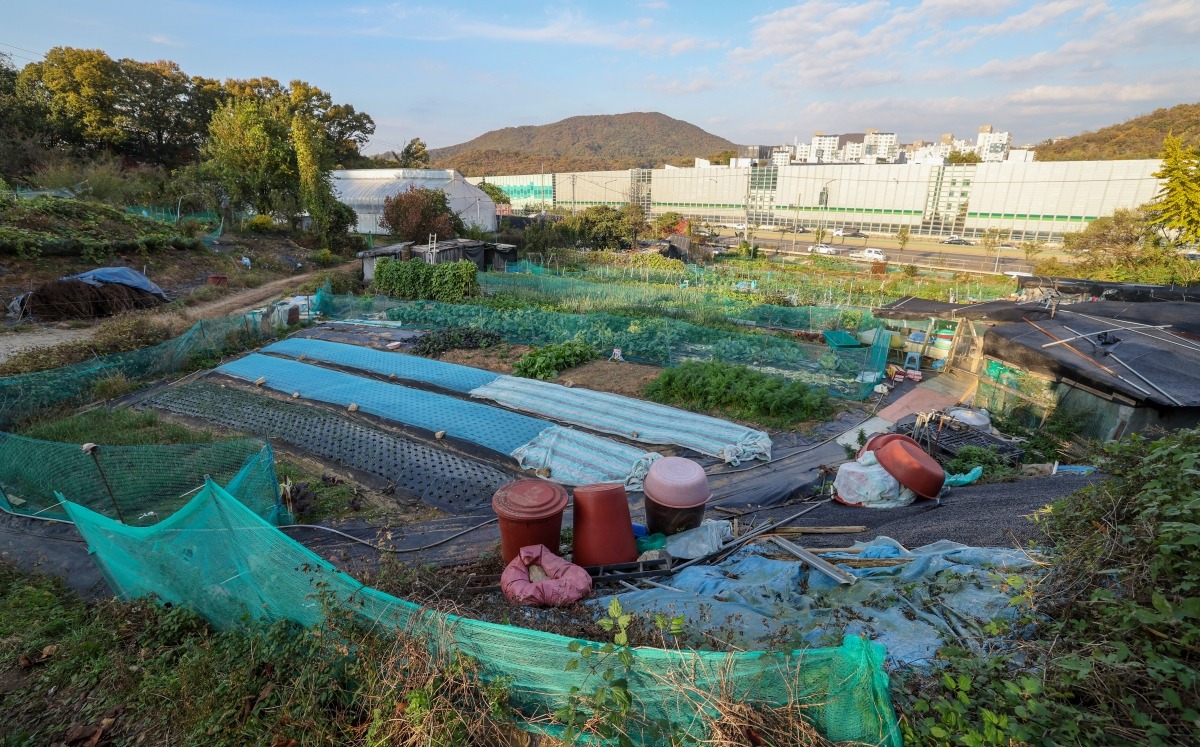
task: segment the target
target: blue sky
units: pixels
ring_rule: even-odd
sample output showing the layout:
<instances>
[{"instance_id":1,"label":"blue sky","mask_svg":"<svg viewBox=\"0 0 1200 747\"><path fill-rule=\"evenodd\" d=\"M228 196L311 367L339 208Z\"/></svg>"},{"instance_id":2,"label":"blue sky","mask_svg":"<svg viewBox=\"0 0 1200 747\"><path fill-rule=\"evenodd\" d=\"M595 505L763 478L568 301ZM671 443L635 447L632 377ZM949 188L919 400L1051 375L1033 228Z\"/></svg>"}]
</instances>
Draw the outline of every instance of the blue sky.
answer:
<instances>
[{"instance_id":1,"label":"blue sky","mask_svg":"<svg viewBox=\"0 0 1200 747\"><path fill-rule=\"evenodd\" d=\"M575 115L658 110L740 143L774 144L809 139L814 132L895 131L903 142L950 133L972 139L981 123L1012 132L1017 145L1094 129L1173 104L1200 102L1200 0L1157 0L1150 2L964 0L756 2L649 0L479 2L468 0L377 3L292 0L288 2L58 0L7 4L0 27L0 47L20 66L54 46L97 47L118 58L176 60L187 73L212 77L305 79L375 117L378 133L366 152L385 150L419 135L432 147L456 144L494 128L547 123Z\"/></svg>"}]
</instances>

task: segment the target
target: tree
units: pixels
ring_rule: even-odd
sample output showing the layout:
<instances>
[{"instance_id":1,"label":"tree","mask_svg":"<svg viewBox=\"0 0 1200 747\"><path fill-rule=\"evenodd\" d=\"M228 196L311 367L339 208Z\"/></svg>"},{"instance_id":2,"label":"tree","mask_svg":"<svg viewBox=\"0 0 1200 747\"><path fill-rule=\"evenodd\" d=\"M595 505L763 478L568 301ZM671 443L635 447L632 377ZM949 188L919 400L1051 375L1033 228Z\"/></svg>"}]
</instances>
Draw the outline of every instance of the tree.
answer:
<instances>
[{"instance_id":1,"label":"tree","mask_svg":"<svg viewBox=\"0 0 1200 747\"><path fill-rule=\"evenodd\" d=\"M1064 236L1064 249L1073 261L1072 271L1085 278L1118 281L1169 282L1174 273L1168 266L1173 265L1178 257L1177 253L1165 250L1165 243L1150 222L1147 209L1117 209L1112 216L1099 217L1082 231Z\"/></svg>"},{"instance_id":2,"label":"tree","mask_svg":"<svg viewBox=\"0 0 1200 747\"><path fill-rule=\"evenodd\" d=\"M910 241L911 237L910 228L907 226L902 226L895 235L895 237L899 245L899 249L902 253Z\"/></svg>"},{"instance_id":3,"label":"tree","mask_svg":"<svg viewBox=\"0 0 1200 747\"><path fill-rule=\"evenodd\" d=\"M430 162L430 157L426 149L425 143L419 138L413 138L406 144L397 158L400 168L422 169L427 168Z\"/></svg>"},{"instance_id":4,"label":"tree","mask_svg":"<svg viewBox=\"0 0 1200 747\"><path fill-rule=\"evenodd\" d=\"M216 110L209 127L209 136L202 151L212 175L219 180L232 208L249 205L262 215L277 212L293 215L301 205L301 188L298 180L295 153L291 143L290 121L284 121L270 104L256 98L234 98Z\"/></svg>"},{"instance_id":5,"label":"tree","mask_svg":"<svg viewBox=\"0 0 1200 747\"><path fill-rule=\"evenodd\" d=\"M484 181L477 186L487 194L490 199L497 205L506 204L511 204L511 199L500 187L495 184Z\"/></svg>"},{"instance_id":6,"label":"tree","mask_svg":"<svg viewBox=\"0 0 1200 747\"><path fill-rule=\"evenodd\" d=\"M953 150L948 155L946 159L946 164L976 164L982 162L982 157L973 151L965 151Z\"/></svg>"},{"instance_id":7,"label":"tree","mask_svg":"<svg viewBox=\"0 0 1200 747\"><path fill-rule=\"evenodd\" d=\"M650 229L645 210L639 205L632 203L626 203L619 209L620 221L620 237L628 239L631 245L636 249L637 236L640 234L644 236L648 234Z\"/></svg>"},{"instance_id":8,"label":"tree","mask_svg":"<svg viewBox=\"0 0 1200 747\"><path fill-rule=\"evenodd\" d=\"M64 143L78 146L95 145L110 147L121 143L126 136L117 119L121 71L119 64L101 50L87 50L68 47L55 47L48 51L42 61L29 64L21 71L19 79L28 94L43 106L56 139Z\"/></svg>"},{"instance_id":9,"label":"tree","mask_svg":"<svg viewBox=\"0 0 1200 747\"><path fill-rule=\"evenodd\" d=\"M725 150L709 155L706 159L713 165L728 165L731 159L737 157L737 152L734 150Z\"/></svg>"},{"instance_id":10,"label":"tree","mask_svg":"<svg viewBox=\"0 0 1200 747\"><path fill-rule=\"evenodd\" d=\"M987 228L980 239L980 245L983 249L985 259L991 251L995 250L996 254L996 266L998 269L1000 256L999 244L1008 237L1009 231L996 228Z\"/></svg>"},{"instance_id":11,"label":"tree","mask_svg":"<svg viewBox=\"0 0 1200 747\"><path fill-rule=\"evenodd\" d=\"M654 219L653 224L653 228L656 235L660 238L664 238L679 231L680 226L685 220L684 216L677 212L667 212Z\"/></svg>"},{"instance_id":12,"label":"tree","mask_svg":"<svg viewBox=\"0 0 1200 747\"><path fill-rule=\"evenodd\" d=\"M1034 240L1028 240L1021 243L1020 247L1023 253L1026 263L1033 267L1037 257L1044 252L1045 242Z\"/></svg>"},{"instance_id":13,"label":"tree","mask_svg":"<svg viewBox=\"0 0 1200 747\"><path fill-rule=\"evenodd\" d=\"M432 234L440 239L453 238L464 231L465 227L460 217L451 210L445 191L410 186L408 190L385 199L381 224L392 235L403 241L425 242Z\"/></svg>"},{"instance_id":14,"label":"tree","mask_svg":"<svg viewBox=\"0 0 1200 747\"><path fill-rule=\"evenodd\" d=\"M1166 138L1162 155L1163 167L1153 175L1163 181L1161 190L1151 205L1151 220L1160 230L1174 234L1177 243L1188 244L1200 242L1200 148L1185 145L1181 139L1172 135Z\"/></svg>"}]
</instances>

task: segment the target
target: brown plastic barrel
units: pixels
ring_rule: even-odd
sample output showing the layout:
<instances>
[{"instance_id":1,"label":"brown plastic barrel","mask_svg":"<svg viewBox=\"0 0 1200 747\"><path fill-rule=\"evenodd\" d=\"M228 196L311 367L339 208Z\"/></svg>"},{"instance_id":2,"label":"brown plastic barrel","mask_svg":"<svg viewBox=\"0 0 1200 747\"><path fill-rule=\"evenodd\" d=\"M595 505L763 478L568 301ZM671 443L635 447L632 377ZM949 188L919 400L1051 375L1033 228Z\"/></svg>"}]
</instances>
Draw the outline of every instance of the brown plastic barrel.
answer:
<instances>
[{"instance_id":1,"label":"brown plastic barrel","mask_svg":"<svg viewBox=\"0 0 1200 747\"><path fill-rule=\"evenodd\" d=\"M705 512L705 504L683 508L667 506L657 503L646 493L644 503L647 521L647 527L650 534L659 533L668 536L690 529L698 528L703 520Z\"/></svg>"},{"instance_id":2,"label":"brown plastic barrel","mask_svg":"<svg viewBox=\"0 0 1200 747\"><path fill-rule=\"evenodd\" d=\"M539 479L522 479L503 486L493 495L493 509L498 517L501 536L501 552L506 565L518 555L523 546L543 545L557 553L560 543L563 511L569 501L566 489L556 483Z\"/></svg>"},{"instance_id":3,"label":"brown plastic barrel","mask_svg":"<svg viewBox=\"0 0 1200 747\"><path fill-rule=\"evenodd\" d=\"M633 531L626 490L621 483L604 483L576 487L574 491L573 528L573 563L585 567L623 563L635 561L638 555Z\"/></svg>"}]
</instances>

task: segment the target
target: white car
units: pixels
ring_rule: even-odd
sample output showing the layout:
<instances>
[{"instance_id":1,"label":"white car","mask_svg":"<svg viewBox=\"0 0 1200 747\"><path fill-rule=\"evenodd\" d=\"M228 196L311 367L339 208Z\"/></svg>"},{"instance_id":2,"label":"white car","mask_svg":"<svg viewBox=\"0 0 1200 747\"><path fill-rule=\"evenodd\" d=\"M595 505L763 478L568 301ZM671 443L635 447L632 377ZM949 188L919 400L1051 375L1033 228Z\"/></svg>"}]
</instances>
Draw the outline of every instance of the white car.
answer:
<instances>
[{"instance_id":1,"label":"white car","mask_svg":"<svg viewBox=\"0 0 1200 747\"><path fill-rule=\"evenodd\" d=\"M745 223L738 223L733 226L734 229L739 231L744 230L748 227Z\"/></svg>"},{"instance_id":2,"label":"white car","mask_svg":"<svg viewBox=\"0 0 1200 747\"><path fill-rule=\"evenodd\" d=\"M858 252L853 252L848 256L852 259L855 259L876 262L887 262L887 255L880 249L871 247L867 247Z\"/></svg>"},{"instance_id":3,"label":"white car","mask_svg":"<svg viewBox=\"0 0 1200 747\"><path fill-rule=\"evenodd\" d=\"M809 252L812 253L827 255L836 255L840 252L837 247L827 244L821 243L812 245L809 248Z\"/></svg>"}]
</instances>

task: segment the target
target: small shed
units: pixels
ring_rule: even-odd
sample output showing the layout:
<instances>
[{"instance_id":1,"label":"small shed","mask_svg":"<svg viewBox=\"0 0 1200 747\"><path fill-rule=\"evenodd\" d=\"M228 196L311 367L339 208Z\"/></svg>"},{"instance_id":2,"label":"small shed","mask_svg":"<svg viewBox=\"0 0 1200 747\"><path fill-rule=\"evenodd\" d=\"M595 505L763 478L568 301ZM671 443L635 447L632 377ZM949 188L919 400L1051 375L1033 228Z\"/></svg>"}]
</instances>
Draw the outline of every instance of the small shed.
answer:
<instances>
[{"instance_id":1,"label":"small shed","mask_svg":"<svg viewBox=\"0 0 1200 747\"><path fill-rule=\"evenodd\" d=\"M411 248L415 242L403 242L359 252L355 256L362 260L363 280L368 283L373 281L376 263L381 258L387 258L403 260L411 258Z\"/></svg>"}]
</instances>

